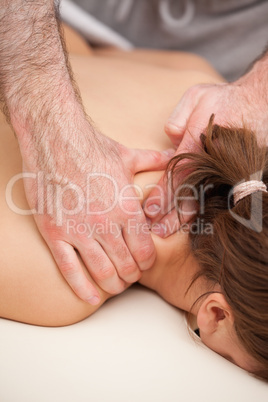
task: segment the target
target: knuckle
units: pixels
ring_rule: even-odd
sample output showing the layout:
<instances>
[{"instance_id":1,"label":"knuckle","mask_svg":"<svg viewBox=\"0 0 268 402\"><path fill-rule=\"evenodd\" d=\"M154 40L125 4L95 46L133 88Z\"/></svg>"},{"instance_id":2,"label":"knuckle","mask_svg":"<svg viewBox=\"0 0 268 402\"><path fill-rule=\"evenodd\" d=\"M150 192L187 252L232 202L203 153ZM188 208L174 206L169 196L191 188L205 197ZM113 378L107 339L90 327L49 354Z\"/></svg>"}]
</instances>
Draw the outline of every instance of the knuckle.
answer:
<instances>
[{"instance_id":1,"label":"knuckle","mask_svg":"<svg viewBox=\"0 0 268 402\"><path fill-rule=\"evenodd\" d=\"M187 89L183 96L184 97L186 97L192 95L196 90L197 85L194 85Z\"/></svg>"},{"instance_id":2,"label":"knuckle","mask_svg":"<svg viewBox=\"0 0 268 402\"><path fill-rule=\"evenodd\" d=\"M117 146L118 152L121 158L123 159L128 157L130 153L129 149L127 148L123 145L118 143Z\"/></svg>"},{"instance_id":3,"label":"knuckle","mask_svg":"<svg viewBox=\"0 0 268 402\"><path fill-rule=\"evenodd\" d=\"M62 273L65 277L70 277L77 273L77 271L74 264L71 262L67 262L61 262L60 267L60 269Z\"/></svg>"},{"instance_id":4,"label":"knuckle","mask_svg":"<svg viewBox=\"0 0 268 402\"><path fill-rule=\"evenodd\" d=\"M102 282L103 281L111 279L115 274L115 270L113 266L111 265L104 265L99 268L99 269L95 274L96 277L98 281Z\"/></svg>"},{"instance_id":5,"label":"knuckle","mask_svg":"<svg viewBox=\"0 0 268 402\"><path fill-rule=\"evenodd\" d=\"M120 243L114 246L114 254L119 257L121 261L125 260L129 258L129 251L124 243Z\"/></svg>"},{"instance_id":6,"label":"knuckle","mask_svg":"<svg viewBox=\"0 0 268 402\"><path fill-rule=\"evenodd\" d=\"M170 129L170 125L173 125L174 123L175 117L171 117L165 122L164 127L165 131L169 131Z\"/></svg>"},{"instance_id":7,"label":"knuckle","mask_svg":"<svg viewBox=\"0 0 268 402\"><path fill-rule=\"evenodd\" d=\"M196 95L202 88L203 90L203 84L197 84L189 88L186 92L187 95L192 96Z\"/></svg>"},{"instance_id":8,"label":"knuckle","mask_svg":"<svg viewBox=\"0 0 268 402\"><path fill-rule=\"evenodd\" d=\"M139 263L145 263L150 261L153 257L155 253L154 248L154 247L148 244L145 244L139 248L136 253L135 253L137 257L135 258L137 259Z\"/></svg>"},{"instance_id":9,"label":"knuckle","mask_svg":"<svg viewBox=\"0 0 268 402\"><path fill-rule=\"evenodd\" d=\"M107 290L110 294L115 295L122 293L126 288L126 285L123 283L118 283L111 289L107 289Z\"/></svg>"},{"instance_id":10,"label":"knuckle","mask_svg":"<svg viewBox=\"0 0 268 402\"><path fill-rule=\"evenodd\" d=\"M133 260L133 262L129 261L131 262L125 262L121 268L120 269L120 277L126 277L134 274L138 270L137 266Z\"/></svg>"},{"instance_id":11,"label":"knuckle","mask_svg":"<svg viewBox=\"0 0 268 402\"><path fill-rule=\"evenodd\" d=\"M69 278L77 274L78 272L78 268L74 261L70 258L69 254L66 253L66 250L57 250L57 252L55 256L60 270L64 276L64 277Z\"/></svg>"},{"instance_id":12,"label":"knuckle","mask_svg":"<svg viewBox=\"0 0 268 402\"><path fill-rule=\"evenodd\" d=\"M169 120L165 122L164 127L165 132L169 132L170 130L170 124L172 124L172 120L170 118Z\"/></svg>"}]
</instances>

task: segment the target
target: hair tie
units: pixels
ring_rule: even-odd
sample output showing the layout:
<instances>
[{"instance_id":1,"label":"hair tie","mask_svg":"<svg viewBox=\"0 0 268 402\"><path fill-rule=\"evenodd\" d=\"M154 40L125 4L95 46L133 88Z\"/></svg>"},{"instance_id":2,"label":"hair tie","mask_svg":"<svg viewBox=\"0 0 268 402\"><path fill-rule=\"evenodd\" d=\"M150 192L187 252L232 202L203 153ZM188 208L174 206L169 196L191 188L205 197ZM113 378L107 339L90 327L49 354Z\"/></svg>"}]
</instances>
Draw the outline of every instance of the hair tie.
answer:
<instances>
[{"instance_id":1,"label":"hair tie","mask_svg":"<svg viewBox=\"0 0 268 402\"><path fill-rule=\"evenodd\" d=\"M255 192L261 191L263 192L267 192L267 188L265 184L263 181L255 180L251 180L249 181L243 182L236 185L233 189L234 205L236 205L238 201Z\"/></svg>"}]
</instances>

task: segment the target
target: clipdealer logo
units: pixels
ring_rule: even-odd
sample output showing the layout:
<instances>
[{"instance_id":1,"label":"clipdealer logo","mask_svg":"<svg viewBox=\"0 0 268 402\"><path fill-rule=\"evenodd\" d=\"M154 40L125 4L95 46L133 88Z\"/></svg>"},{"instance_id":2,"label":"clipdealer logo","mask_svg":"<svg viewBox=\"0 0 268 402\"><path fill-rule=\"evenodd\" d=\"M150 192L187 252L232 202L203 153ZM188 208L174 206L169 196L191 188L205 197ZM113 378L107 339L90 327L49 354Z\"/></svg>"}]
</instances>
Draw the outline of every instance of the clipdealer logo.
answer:
<instances>
[{"instance_id":1,"label":"clipdealer logo","mask_svg":"<svg viewBox=\"0 0 268 402\"><path fill-rule=\"evenodd\" d=\"M113 176L103 173L88 173L85 188L67 181L55 183L51 175L46 175L43 171L36 173L26 172L17 174L11 178L7 184L5 194L7 205L13 212L20 215L47 214L52 218L57 226L67 225L67 230L79 234L91 234L96 231L108 233L117 236L121 230L116 223L109 220L108 215L115 208L129 216L129 229L131 233L135 225L132 218L142 213L139 206L147 193L156 188L159 192L154 198L160 209L156 212L163 214L167 200L170 206L169 213L179 200L191 207L186 211L177 211L187 217L186 222L181 223L180 230L196 234L200 233L207 234L213 233L213 224L204 221L201 217L205 214L206 202L206 192L211 189L213 185L200 186L199 189L188 185L178 186L174 193L169 185L165 191L158 184L148 184L143 187L133 184L128 184L120 188ZM256 192L246 196L251 198L250 207L250 215L247 219L236 213L233 209L233 189L228 193L228 206L229 212L236 221L248 228L261 233L263 225L262 192ZM36 194L36 207L32 209L24 209L17 205L14 196L14 188L20 180L28 180ZM82 212L86 215L100 217L99 222L95 219L93 223L77 223L73 218ZM178 230L178 224L172 223L166 219L169 234ZM196 216L197 212L200 218L192 224L187 223L188 217ZM190 196L180 196L180 191L186 187L189 191ZM148 229L146 224L146 228L136 228L134 233L141 233ZM258 172L251 177L252 181L258 176ZM71 203L65 202L67 197L71 198ZM96 192L96 184L98 189Z\"/></svg>"}]
</instances>

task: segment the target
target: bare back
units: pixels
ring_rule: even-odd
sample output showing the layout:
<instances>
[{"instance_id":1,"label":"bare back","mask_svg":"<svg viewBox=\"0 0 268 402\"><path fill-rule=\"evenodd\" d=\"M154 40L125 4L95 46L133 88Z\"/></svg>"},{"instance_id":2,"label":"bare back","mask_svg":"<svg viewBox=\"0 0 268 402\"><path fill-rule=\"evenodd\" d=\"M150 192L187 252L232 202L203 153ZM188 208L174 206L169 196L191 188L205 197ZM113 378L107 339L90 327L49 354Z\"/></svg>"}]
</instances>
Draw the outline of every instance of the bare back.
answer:
<instances>
[{"instance_id":1,"label":"bare back","mask_svg":"<svg viewBox=\"0 0 268 402\"><path fill-rule=\"evenodd\" d=\"M81 320L96 310L77 298L62 277L44 241L38 231L31 215L23 215L13 212L17 209L28 210L22 180L17 180L12 184L12 178L21 172L21 160L18 145L14 135L1 116L0 121L0 159L1 163L0 176L0 202L1 224L0 235L1 243L0 278L0 316L20 321L41 325L65 325ZM148 148L160 150L170 147L170 143L163 130L164 123L184 92L191 86L198 83L219 82L218 74L208 75L206 71L198 72L198 59L194 57L195 63L194 68L182 71L160 65L156 66L122 57L79 55L72 55L71 60L86 110L99 129L105 134L129 147L140 148ZM177 235L165 240L156 241L157 255L155 267L167 263L167 258L172 259L172 251L176 244L176 257L180 248L182 252L186 241ZM143 189L144 198L148 195L151 185L157 183L161 172L139 173L134 181ZM201 61L201 68L205 69ZM109 297L105 296L103 302Z\"/></svg>"}]
</instances>

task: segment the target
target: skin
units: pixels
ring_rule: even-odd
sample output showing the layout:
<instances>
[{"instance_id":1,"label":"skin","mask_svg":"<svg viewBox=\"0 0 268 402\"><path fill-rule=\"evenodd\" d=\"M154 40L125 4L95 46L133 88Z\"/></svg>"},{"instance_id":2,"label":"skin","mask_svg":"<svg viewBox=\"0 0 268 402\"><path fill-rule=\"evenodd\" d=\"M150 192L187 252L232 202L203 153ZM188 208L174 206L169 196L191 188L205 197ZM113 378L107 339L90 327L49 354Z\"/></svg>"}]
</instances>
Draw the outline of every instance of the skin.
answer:
<instances>
[{"instance_id":1,"label":"skin","mask_svg":"<svg viewBox=\"0 0 268 402\"><path fill-rule=\"evenodd\" d=\"M236 81L231 83L199 84L195 85L187 90L176 106L171 114L165 122L165 131L168 136L177 149L175 154L191 151L198 151L200 131L204 130L211 115L215 114L214 123L221 125L231 124L238 127L242 127L245 125L253 130L256 134L260 144L264 144L268 145L268 140L266 127L268 123L267 113L268 101L267 93L268 87L267 71L268 65L268 52L266 51L247 73ZM177 219L176 213L166 196L161 199L161 208L159 208L159 202L156 197L156 190L153 190L148 198L146 205L146 213L153 223L160 223L163 229L159 235L166 236L173 232L168 228L176 227L175 223ZM162 177L158 184L161 188L165 189L165 184ZM191 205L189 205L187 210L191 211Z\"/></svg>"},{"instance_id":2,"label":"skin","mask_svg":"<svg viewBox=\"0 0 268 402\"><path fill-rule=\"evenodd\" d=\"M101 288L113 294L118 294L129 284L139 279L142 271L148 269L153 264L156 253L150 233L130 233L126 231L128 215L119 205L109 210L113 190L105 178L111 175L116 186L120 188L133 183L133 177L137 172L160 168L169 158L163 153L134 150L130 150L101 133L86 114L74 81L58 25L56 0L41 0L36 2L21 0L1 0L0 5L0 99L5 113L12 125L17 137L23 161L23 171L35 175L41 175L46 185L51 185L56 192L40 202L35 181L24 180L24 185L28 203L33 211L37 227L45 240L62 274L73 290L83 300L94 305L100 302L99 294L96 286L89 280L76 254L77 249L89 271ZM116 237L93 230L89 238L85 233L75 237L68 229L68 213L74 210L73 217L77 225L89 225L95 229L99 219L106 220L119 226L120 234ZM146 224L145 216L139 202L135 197L135 190L130 185L129 194L133 199L125 201L126 207L133 212L141 225ZM92 180L91 193L91 205L83 203L82 195L77 205L77 194L84 195L88 192ZM88 175L101 172L97 180ZM108 198L102 198L102 191L106 194ZM89 115L94 118L89 108Z\"/></svg>"},{"instance_id":3,"label":"skin","mask_svg":"<svg viewBox=\"0 0 268 402\"><path fill-rule=\"evenodd\" d=\"M58 270L56 263L46 243L41 236L32 215L23 215L14 211L15 207L23 211L29 209L22 181L18 179L10 188L10 181L14 176L22 171L22 162L17 142L10 128L1 115L0 158L1 162L0 181L1 244L2 248L0 270L0 316L6 318L37 325L52 326L70 325L89 316L97 310L112 294L104 291L99 287L80 259L85 274L98 290L101 300L97 306L90 305L77 297ZM80 55L73 55L71 60L80 87L85 108L89 110L101 130L109 130L113 139L132 147L149 147L161 150L170 146L168 138L163 135L163 125L171 107L186 89L197 82L218 82L218 75L208 75L200 60L200 71L190 70L193 60L197 68L198 59L189 55L187 62L184 55L176 54L176 61L181 57L185 68L188 62L188 69L180 71L168 65L164 67L155 61L155 65L149 65L147 59L143 62L133 54L131 60L126 59L124 54L115 57L95 55L83 49ZM193 276L199 268L190 251L187 233L179 232L165 239L153 235L157 257L152 268L141 275L140 283L152 289L171 304L186 311L190 311L197 316L202 339L207 346L230 359L244 369L251 370L255 364L237 341L233 328L232 314L218 287L213 289L209 283L200 278L186 293ZM153 187L158 181L163 172L151 172L135 175L135 183L142 196L140 200L141 205ZM205 292L215 290L209 297L191 308L197 298ZM70 228L75 236L79 235L78 226L72 224ZM138 222L135 218L131 221L134 226ZM159 58L161 62L163 56L160 52ZM74 49L70 40L70 50ZM174 57L169 58L174 64Z\"/></svg>"}]
</instances>

